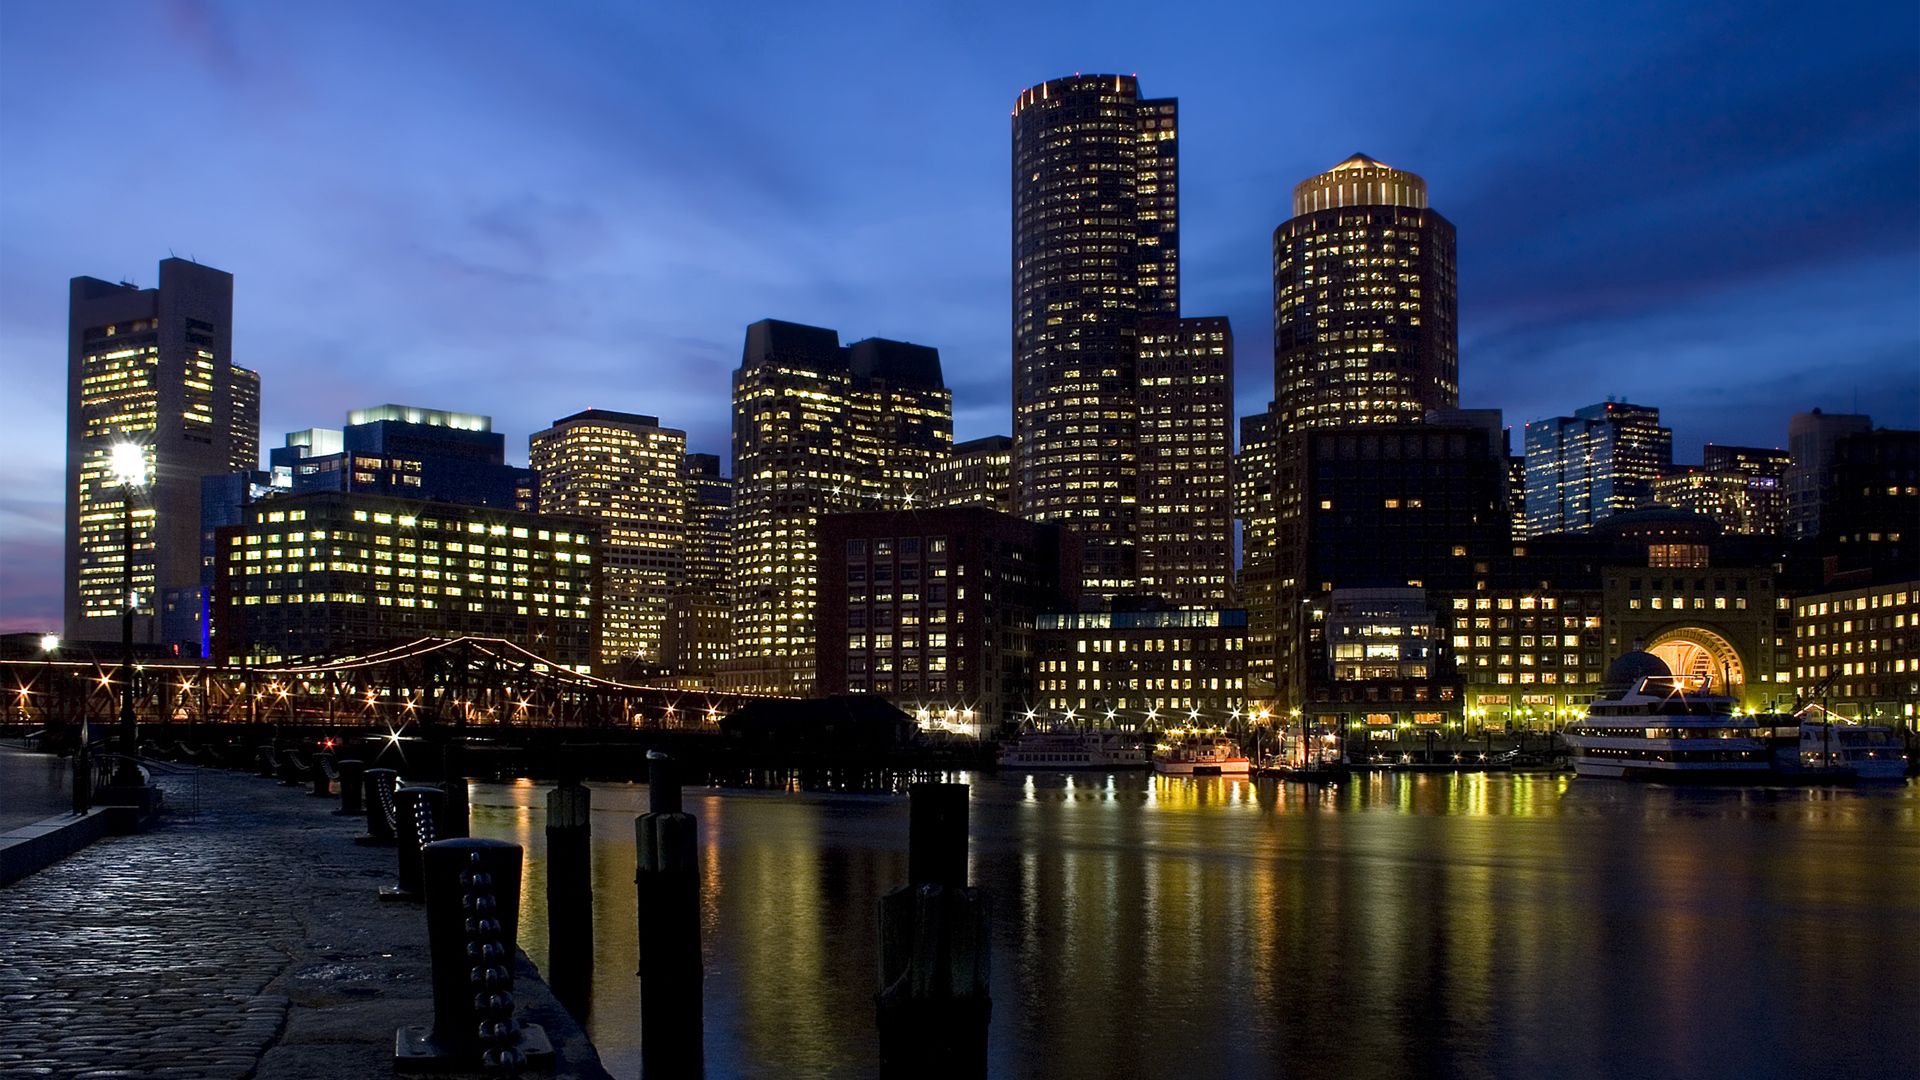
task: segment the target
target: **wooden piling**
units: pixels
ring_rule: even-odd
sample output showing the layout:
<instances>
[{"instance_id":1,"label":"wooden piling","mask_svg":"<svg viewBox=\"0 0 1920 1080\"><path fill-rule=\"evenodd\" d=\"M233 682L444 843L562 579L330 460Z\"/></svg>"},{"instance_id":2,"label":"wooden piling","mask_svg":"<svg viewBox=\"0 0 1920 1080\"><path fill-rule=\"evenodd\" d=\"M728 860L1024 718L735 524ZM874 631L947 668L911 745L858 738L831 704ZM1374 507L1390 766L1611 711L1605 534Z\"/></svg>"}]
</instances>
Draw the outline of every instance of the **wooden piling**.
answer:
<instances>
[{"instance_id":1,"label":"wooden piling","mask_svg":"<svg viewBox=\"0 0 1920 1080\"><path fill-rule=\"evenodd\" d=\"M590 1003L593 956L591 864L590 791L572 777L563 777L559 785L548 794L546 826L547 852L548 980L560 1002L584 1024Z\"/></svg>"},{"instance_id":2,"label":"wooden piling","mask_svg":"<svg viewBox=\"0 0 1920 1080\"><path fill-rule=\"evenodd\" d=\"M909 883L891 890L879 903L880 992L875 996L883 1078L935 1077L974 1080L987 1076L986 1047L991 1011L989 988L991 917L989 893L966 886L967 785L920 783L910 786Z\"/></svg>"},{"instance_id":3,"label":"wooden piling","mask_svg":"<svg viewBox=\"0 0 1920 1080\"><path fill-rule=\"evenodd\" d=\"M649 751L649 812L636 817L641 1045L641 1074L645 1080L703 1075L703 1016L697 864L697 826L694 818L682 810L680 780L670 757Z\"/></svg>"}]
</instances>

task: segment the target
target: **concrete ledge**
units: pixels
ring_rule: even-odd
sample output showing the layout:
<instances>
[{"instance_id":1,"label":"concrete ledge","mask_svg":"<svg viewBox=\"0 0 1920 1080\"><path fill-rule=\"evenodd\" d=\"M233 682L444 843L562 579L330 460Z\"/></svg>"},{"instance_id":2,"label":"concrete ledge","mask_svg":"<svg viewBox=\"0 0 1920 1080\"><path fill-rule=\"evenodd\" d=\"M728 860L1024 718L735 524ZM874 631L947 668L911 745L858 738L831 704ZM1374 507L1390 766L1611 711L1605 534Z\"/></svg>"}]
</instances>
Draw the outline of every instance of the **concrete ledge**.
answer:
<instances>
[{"instance_id":1,"label":"concrete ledge","mask_svg":"<svg viewBox=\"0 0 1920 1080\"><path fill-rule=\"evenodd\" d=\"M126 815L125 808L96 807L83 815L66 814L48 818L34 824L17 828L0 836L0 886L9 885L58 861L114 831L115 819Z\"/></svg>"}]
</instances>

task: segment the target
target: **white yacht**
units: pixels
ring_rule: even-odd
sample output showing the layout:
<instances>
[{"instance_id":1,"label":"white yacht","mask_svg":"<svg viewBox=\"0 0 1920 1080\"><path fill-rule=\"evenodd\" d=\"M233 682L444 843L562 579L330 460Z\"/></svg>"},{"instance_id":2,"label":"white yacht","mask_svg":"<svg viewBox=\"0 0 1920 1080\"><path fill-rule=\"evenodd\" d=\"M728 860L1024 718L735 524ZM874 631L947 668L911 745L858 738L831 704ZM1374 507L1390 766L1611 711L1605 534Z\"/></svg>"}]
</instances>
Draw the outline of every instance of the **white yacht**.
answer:
<instances>
[{"instance_id":1,"label":"white yacht","mask_svg":"<svg viewBox=\"0 0 1920 1080\"><path fill-rule=\"evenodd\" d=\"M1607 670L1605 691L1589 705L1586 717L1567 726L1563 734L1576 775L1671 783L1765 781L1775 775L1770 739L1774 729L1753 715L1739 716L1737 699L1713 694L1711 675L1673 675L1659 657L1637 650L1618 658Z\"/></svg>"},{"instance_id":2,"label":"white yacht","mask_svg":"<svg viewBox=\"0 0 1920 1080\"><path fill-rule=\"evenodd\" d=\"M999 768L1006 769L1046 770L1109 770L1145 769L1149 763L1141 750L1124 743L1119 735L1111 732L1081 731L1035 732L1024 732L1014 740L1002 743L999 754Z\"/></svg>"},{"instance_id":3,"label":"white yacht","mask_svg":"<svg viewBox=\"0 0 1920 1080\"><path fill-rule=\"evenodd\" d=\"M1832 775L1862 781L1905 781L1908 760L1896 733L1887 726L1864 725L1829 715L1822 719L1801 721L1798 731L1797 755L1786 768L1810 776Z\"/></svg>"}]
</instances>

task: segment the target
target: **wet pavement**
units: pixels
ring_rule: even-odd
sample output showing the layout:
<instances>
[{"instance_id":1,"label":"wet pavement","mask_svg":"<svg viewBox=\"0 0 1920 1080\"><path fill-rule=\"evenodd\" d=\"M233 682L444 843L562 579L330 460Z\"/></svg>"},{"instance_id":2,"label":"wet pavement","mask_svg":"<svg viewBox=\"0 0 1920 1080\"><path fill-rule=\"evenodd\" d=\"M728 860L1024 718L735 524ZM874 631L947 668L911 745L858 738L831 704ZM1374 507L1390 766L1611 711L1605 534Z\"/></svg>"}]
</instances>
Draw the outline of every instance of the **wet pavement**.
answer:
<instances>
[{"instance_id":1,"label":"wet pavement","mask_svg":"<svg viewBox=\"0 0 1920 1080\"><path fill-rule=\"evenodd\" d=\"M0 891L0 1076L104 1080L109 1077L301 1078L390 1076L395 1027L431 1022L431 999L424 913L414 904L380 902L377 888L396 879L394 851L351 844L364 823L330 814L338 802L244 775L191 768L158 776L159 786L197 807L144 834L109 838ZM538 979L523 977L515 989L523 1020L544 1024L563 1060L556 1076L604 1077L591 1047Z\"/></svg>"}]
</instances>

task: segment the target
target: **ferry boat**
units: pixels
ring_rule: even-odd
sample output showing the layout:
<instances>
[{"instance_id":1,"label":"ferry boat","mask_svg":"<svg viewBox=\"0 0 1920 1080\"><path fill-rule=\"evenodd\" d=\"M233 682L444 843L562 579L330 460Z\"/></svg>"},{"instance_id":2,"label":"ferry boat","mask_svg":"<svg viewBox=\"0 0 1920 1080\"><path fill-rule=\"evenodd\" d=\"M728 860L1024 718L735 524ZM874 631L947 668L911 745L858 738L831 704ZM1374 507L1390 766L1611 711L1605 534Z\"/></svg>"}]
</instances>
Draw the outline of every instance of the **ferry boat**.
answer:
<instances>
[{"instance_id":1,"label":"ferry boat","mask_svg":"<svg viewBox=\"0 0 1920 1080\"><path fill-rule=\"evenodd\" d=\"M1113 770L1144 769L1150 764L1140 749L1125 744L1117 734L1109 732L1075 731L1037 732L1024 732L1014 740L1002 743L999 753L999 768L1014 770Z\"/></svg>"},{"instance_id":2,"label":"ferry boat","mask_svg":"<svg viewBox=\"0 0 1920 1080\"><path fill-rule=\"evenodd\" d=\"M1751 715L1740 716L1735 698L1713 694L1711 675L1673 675L1662 660L1651 654L1637 651L1626 654L1609 667L1604 692L1589 705L1586 717L1567 726L1563 734L1576 775L1669 783L1766 781L1775 777L1770 725Z\"/></svg>"},{"instance_id":3,"label":"ferry boat","mask_svg":"<svg viewBox=\"0 0 1920 1080\"><path fill-rule=\"evenodd\" d=\"M1211 737L1191 736L1154 753L1152 764L1156 772L1165 775L1204 775L1249 776L1253 765L1233 740L1219 736Z\"/></svg>"},{"instance_id":4,"label":"ferry boat","mask_svg":"<svg viewBox=\"0 0 1920 1080\"><path fill-rule=\"evenodd\" d=\"M1792 758L1778 762L1784 769L1810 778L1829 777L1867 782L1905 780L1908 760L1895 732L1887 726L1865 725L1829 716L1819 720L1804 720L1799 724L1797 745Z\"/></svg>"}]
</instances>

